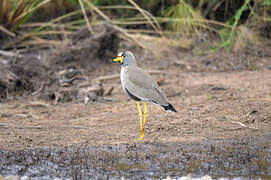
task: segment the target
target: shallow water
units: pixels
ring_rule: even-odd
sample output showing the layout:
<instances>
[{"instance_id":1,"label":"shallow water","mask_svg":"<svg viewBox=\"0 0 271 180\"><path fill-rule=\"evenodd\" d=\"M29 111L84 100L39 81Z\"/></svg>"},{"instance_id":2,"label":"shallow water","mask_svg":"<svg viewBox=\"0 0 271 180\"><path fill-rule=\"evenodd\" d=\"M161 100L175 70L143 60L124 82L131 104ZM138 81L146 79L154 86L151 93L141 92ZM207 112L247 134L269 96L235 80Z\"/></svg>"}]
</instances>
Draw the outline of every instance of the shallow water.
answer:
<instances>
[{"instance_id":1,"label":"shallow water","mask_svg":"<svg viewBox=\"0 0 271 180\"><path fill-rule=\"evenodd\" d=\"M5 177L9 175L17 175L21 177L31 177L31 179L52 179L56 178L67 179L160 179L184 179L204 177L217 179L221 178L230 179L271 179L271 136L268 137L232 140L218 140L205 142L180 144L181 143L150 144L146 142L141 143L114 145L106 145L95 147L72 147L40 149L41 148L18 150L4 150L0 151L0 174Z\"/></svg>"}]
</instances>

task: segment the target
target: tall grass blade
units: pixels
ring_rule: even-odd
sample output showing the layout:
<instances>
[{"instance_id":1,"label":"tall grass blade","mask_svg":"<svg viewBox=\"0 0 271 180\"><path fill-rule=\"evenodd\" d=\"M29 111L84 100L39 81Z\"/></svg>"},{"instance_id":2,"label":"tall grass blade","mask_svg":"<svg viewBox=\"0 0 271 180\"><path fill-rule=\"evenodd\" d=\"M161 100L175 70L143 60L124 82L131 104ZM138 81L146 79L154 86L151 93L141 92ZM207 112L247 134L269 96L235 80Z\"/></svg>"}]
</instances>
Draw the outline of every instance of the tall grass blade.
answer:
<instances>
[{"instance_id":1,"label":"tall grass blade","mask_svg":"<svg viewBox=\"0 0 271 180\"><path fill-rule=\"evenodd\" d=\"M155 29L158 33L161 29L159 25L158 28L155 26L153 22L148 16L145 12L145 11L140 8L133 0L128 0L137 10L138 8L138 10L143 16L144 17L145 17L148 22L149 20L149 24L154 28L154 31ZM163 35L162 33L161 35Z\"/></svg>"},{"instance_id":2,"label":"tall grass blade","mask_svg":"<svg viewBox=\"0 0 271 180\"><path fill-rule=\"evenodd\" d=\"M1 31L5 33L10 36L15 37L17 36L12 32L8 30L2 26L0 24L0 31Z\"/></svg>"},{"instance_id":3,"label":"tall grass blade","mask_svg":"<svg viewBox=\"0 0 271 180\"><path fill-rule=\"evenodd\" d=\"M26 10L14 19L15 22L19 20L24 19L22 18L32 13L39 8L47 3L51 1L52 0L44 0L42 1L38 0L39 3L33 7L31 6L30 8ZM34 2L33 2L34 4L36 3Z\"/></svg>"},{"instance_id":4,"label":"tall grass blade","mask_svg":"<svg viewBox=\"0 0 271 180\"><path fill-rule=\"evenodd\" d=\"M176 32L178 32L182 35L190 35L194 32L201 29L204 29L206 26L204 18L201 16L200 12L199 12L195 10L188 4L183 0L180 0L178 4L167 9L165 16L171 19L182 19L182 21L173 21L168 23L169 30L170 29L171 29Z\"/></svg>"},{"instance_id":5,"label":"tall grass blade","mask_svg":"<svg viewBox=\"0 0 271 180\"><path fill-rule=\"evenodd\" d=\"M108 22L110 22L111 21L109 17L104 14L101 10L98 9L100 8L98 8L89 1L88 0L84 0L87 4L89 7L95 11Z\"/></svg>"},{"instance_id":6,"label":"tall grass blade","mask_svg":"<svg viewBox=\"0 0 271 180\"><path fill-rule=\"evenodd\" d=\"M248 5L250 2L250 0L246 0L242 6L238 10L235 14L233 18L233 20L228 21L227 24L232 24L232 28L229 32L229 29L222 29L220 33L220 35L224 41L223 46L224 44L224 46L228 52L232 49L235 37L236 29L242 14L243 14L244 11L248 9Z\"/></svg>"},{"instance_id":7,"label":"tall grass blade","mask_svg":"<svg viewBox=\"0 0 271 180\"><path fill-rule=\"evenodd\" d=\"M88 30L92 33L93 33L93 31L90 25L86 12L84 6L82 2L82 0L79 0L79 3L82 10L82 12L84 16L84 18L86 22Z\"/></svg>"}]
</instances>

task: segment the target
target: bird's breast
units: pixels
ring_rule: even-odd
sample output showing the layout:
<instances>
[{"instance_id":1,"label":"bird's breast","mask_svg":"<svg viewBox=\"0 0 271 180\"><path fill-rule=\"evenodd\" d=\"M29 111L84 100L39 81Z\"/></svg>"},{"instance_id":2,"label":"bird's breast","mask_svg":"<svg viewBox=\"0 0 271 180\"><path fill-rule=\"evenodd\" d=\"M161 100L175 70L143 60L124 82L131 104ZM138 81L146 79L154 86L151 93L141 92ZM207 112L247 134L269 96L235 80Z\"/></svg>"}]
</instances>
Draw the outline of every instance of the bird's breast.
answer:
<instances>
[{"instance_id":1,"label":"bird's breast","mask_svg":"<svg viewBox=\"0 0 271 180\"><path fill-rule=\"evenodd\" d=\"M123 88L125 91L125 87L124 84L125 86L125 81L127 68L125 67L121 68L121 70L120 77Z\"/></svg>"}]
</instances>

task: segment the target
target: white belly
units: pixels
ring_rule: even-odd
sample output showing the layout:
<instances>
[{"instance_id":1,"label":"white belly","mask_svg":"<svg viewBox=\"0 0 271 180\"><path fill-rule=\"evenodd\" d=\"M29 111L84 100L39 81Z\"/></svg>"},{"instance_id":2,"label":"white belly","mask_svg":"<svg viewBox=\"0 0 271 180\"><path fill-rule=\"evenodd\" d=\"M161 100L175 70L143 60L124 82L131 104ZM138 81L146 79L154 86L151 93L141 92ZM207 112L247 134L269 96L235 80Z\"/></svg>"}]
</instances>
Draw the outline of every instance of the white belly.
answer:
<instances>
[{"instance_id":1,"label":"white belly","mask_svg":"<svg viewBox=\"0 0 271 180\"><path fill-rule=\"evenodd\" d=\"M124 83L125 85L124 80L124 76L126 69L126 67L125 67L121 68L121 70L120 77L123 89L125 90Z\"/></svg>"}]
</instances>

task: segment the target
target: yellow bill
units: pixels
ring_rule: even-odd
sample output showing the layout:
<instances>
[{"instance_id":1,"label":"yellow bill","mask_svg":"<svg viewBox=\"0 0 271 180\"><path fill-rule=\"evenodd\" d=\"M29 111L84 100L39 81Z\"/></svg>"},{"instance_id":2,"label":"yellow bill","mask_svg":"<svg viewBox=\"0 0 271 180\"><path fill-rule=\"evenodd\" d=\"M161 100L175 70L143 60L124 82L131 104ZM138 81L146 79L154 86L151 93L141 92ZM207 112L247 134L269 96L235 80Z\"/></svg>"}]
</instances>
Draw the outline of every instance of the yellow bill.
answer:
<instances>
[{"instance_id":1,"label":"yellow bill","mask_svg":"<svg viewBox=\"0 0 271 180\"><path fill-rule=\"evenodd\" d=\"M123 56L118 56L117 58L113 59L112 63L113 62L120 62L122 65L123 61Z\"/></svg>"}]
</instances>

